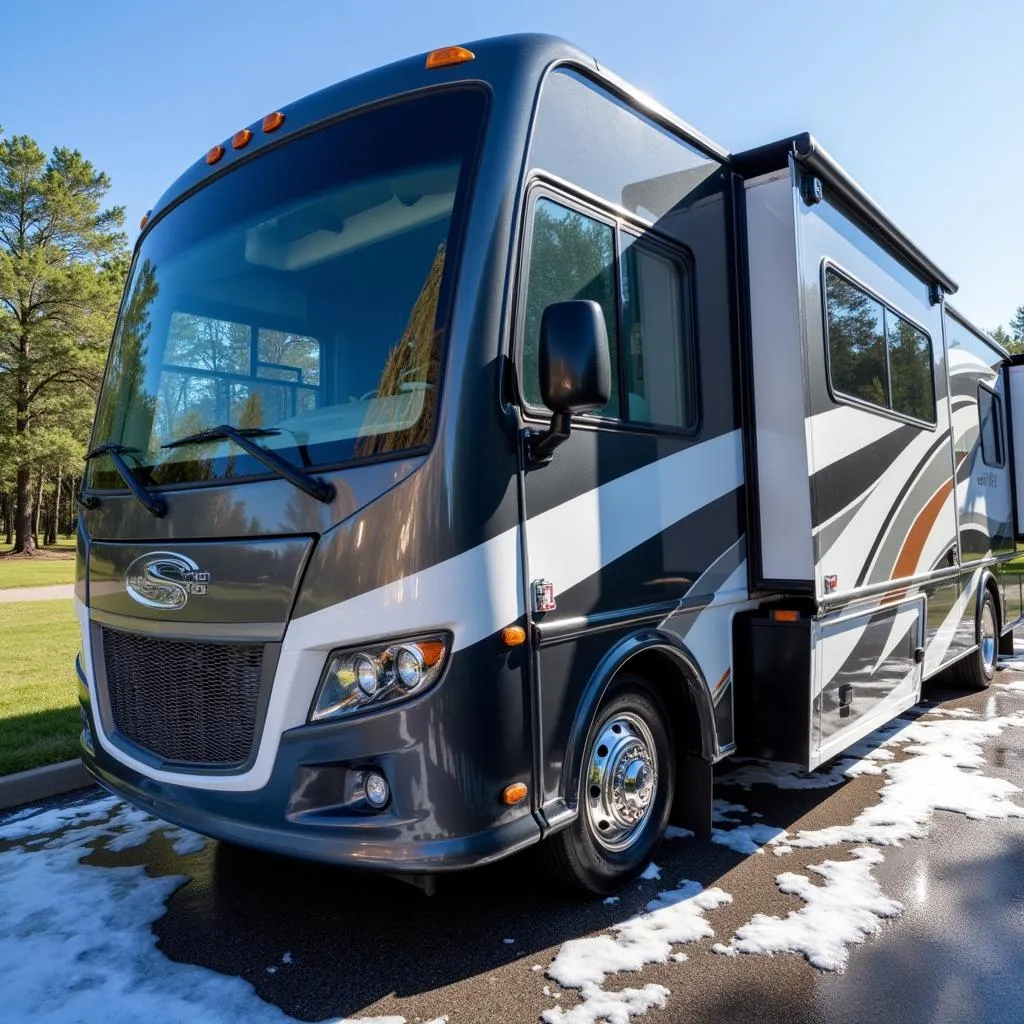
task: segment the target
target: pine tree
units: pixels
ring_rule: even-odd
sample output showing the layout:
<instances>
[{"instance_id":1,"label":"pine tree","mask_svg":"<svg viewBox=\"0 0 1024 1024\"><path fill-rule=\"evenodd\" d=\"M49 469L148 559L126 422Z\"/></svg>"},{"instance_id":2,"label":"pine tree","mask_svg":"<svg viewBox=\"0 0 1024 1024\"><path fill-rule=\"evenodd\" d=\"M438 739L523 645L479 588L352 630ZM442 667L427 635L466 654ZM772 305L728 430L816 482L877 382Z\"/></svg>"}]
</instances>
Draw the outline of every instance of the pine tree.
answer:
<instances>
[{"instance_id":1,"label":"pine tree","mask_svg":"<svg viewBox=\"0 0 1024 1024\"><path fill-rule=\"evenodd\" d=\"M1010 322L1010 331L1015 341L1020 343L1024 343L1024 305L1018 306Z\"/></svg>"},{"instance_id":2,"label":"pine tree","mask_svg":"<svg viewBox=\"0 0 1024 1024\"><path fill-rule=\"evenodd\" d=\"M69 440L68 425L84 408L92 412L126 266L122 207L101 208L111 182L77 151L56 147L49 158L28 135L0 140L0 407L11 415L12 431L2 440L0 458L15 468L15 553L34 553L32 468L53 449L66 450Z\"/></svg>"}]
</instances>

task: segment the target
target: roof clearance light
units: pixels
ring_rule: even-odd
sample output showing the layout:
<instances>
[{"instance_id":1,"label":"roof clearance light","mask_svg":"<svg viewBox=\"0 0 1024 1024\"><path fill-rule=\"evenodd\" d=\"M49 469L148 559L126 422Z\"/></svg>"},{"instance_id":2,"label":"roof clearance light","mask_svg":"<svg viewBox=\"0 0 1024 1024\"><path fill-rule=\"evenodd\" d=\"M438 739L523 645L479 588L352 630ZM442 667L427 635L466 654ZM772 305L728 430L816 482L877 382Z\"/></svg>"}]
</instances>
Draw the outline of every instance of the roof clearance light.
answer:
<instances>
[{"instance_id":1,"label":"roof clearance light","mask_svg":"<svg viewBox=\"0 0 1024 1024\"><path fill-rule=\"evenodd\" d=\"M285 120L285 116L281 111L276 111L265 116L262 121L262 130L266 133L271 133L281 127Z\"/></svg>"},{"instance_id":2,"label":"roof clearance light","mask_svg":"<svg viewBox=\"0 0 1024 1024\"><path fill-rule=\"evenodd\" d=\"M238 131L232 136L231 143L233 149L238 150L242 149L248 144L252 137L251 129L245 128Z\"/></svg>"},{"instance_id":3,"label":"roof clearance light","mask_svg":"<svg viewBox=\"0 0 1024 1024\"><path fill-rule=\"evenodd\" d=\"M475 58L475 54L464 47L458 46L451 46L437 49L430 52L427 56L425 65L428 70L467 62Z\"/></svg>"},{"instance_id":4,"label":"roof clearance light","mask_svg":"<svg viewBox=\"0 0 1024 1024\"><path fill-rule=\"evenodd\" d=\"M144 230L150 218L152 211L148 210L144 215L141 220L140 225L140 230Z\"/></svg>"},{"instance_id":5,"label":"roof clearance light","mask_svg":"<svg viewBox=\"0 0 1024 1024\"><path fill-rule=\"evenodd\" d=\"M225 152L224 146L218 145L210 149L206 155L205 159L207 164L212 166L221 160Z\"/></svg>"}]
</instances>

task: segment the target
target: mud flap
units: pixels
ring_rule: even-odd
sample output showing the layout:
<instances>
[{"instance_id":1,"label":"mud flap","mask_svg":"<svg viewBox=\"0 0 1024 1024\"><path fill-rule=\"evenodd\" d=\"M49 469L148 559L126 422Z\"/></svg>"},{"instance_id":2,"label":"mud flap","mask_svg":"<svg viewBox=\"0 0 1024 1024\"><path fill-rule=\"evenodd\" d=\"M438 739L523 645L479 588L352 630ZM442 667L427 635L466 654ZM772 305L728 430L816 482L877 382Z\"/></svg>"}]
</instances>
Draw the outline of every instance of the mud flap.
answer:
<instances>
[{"instance_id":1,"label":"mud flap","mask_svg":"<svg viewBox=\"0 0 1024 1024\"><path fill-rule=\"evenodd\" d=\"M691 830L698 837L709 837L712 829L712 802L713 768L711 763L698 756L686 755L677 766L675 797L670 819L672 824Z\"/></svg>"}]
</instances>

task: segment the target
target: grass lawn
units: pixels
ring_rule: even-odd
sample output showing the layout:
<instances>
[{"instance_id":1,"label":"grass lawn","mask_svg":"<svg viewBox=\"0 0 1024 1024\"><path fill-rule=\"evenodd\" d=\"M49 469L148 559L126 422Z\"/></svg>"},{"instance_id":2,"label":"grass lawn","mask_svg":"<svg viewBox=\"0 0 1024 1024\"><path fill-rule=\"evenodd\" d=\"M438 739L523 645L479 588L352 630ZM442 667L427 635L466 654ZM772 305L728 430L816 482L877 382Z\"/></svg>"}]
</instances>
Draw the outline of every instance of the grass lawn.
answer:
<instances>
[{"instance_id":1,"label":"grass lawn","mask_svg":"<svg viewBox=\"0 0 1024 1024\"><path fill-rule=\"evenodd\" d=\"M77 702L74 660L80 644L78 625L71 600L13 603L0 606L0 775L77 757L80 722Z\"/></svg>"},{"instance_id":2,"label":"grass lawn","mask_svg":"<svg viewBox=\"0 0 1024 1024\"><path fill-rule=\"evenodd\" d=\"M0 589L41 586L73 583L75 568L75 537L67 539L60 537L56 545L43 548L41 555L34 557L5 557L10 551L10 545L0 544Z\"/></svg>"}]
</instances>

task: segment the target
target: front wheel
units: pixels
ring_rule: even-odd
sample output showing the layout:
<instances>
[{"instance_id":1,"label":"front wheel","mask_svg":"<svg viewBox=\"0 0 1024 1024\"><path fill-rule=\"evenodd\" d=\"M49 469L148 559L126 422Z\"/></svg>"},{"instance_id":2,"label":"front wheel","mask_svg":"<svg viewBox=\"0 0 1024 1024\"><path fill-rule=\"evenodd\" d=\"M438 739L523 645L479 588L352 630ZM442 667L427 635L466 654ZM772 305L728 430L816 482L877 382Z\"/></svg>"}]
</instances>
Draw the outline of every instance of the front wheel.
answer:
<instances>
[{"instance_id":1,"label":"front wheel","mask_svg":"<svg viewBox=\"0 0 1024 1024\"><path fill-rule=\"evenodd\" d=\"M638 876L648 864L664 834L674 796L675 756L669 721L660 700L647 682L639 677L624 676L617 679L598 712L587 741L581 773L577 819L547 841L549 856L558 875L575 887L602 895L614 892Z\"/></svg>"},{"instance_id":2,"label":"front wheel","mask_svg":"<svg viewBox=\"0 0 1024 1024\"><path fill-rule=\"evenodd\" d=\"M955 678L959 684L975 689L985 689L989 687L996 673L999 641L999 618L997 606L991 591L986 587L979 609L976 625L976 635L978 639L978 648L970 655L962 659L954 665Z\"/></svg>"}]
</instances>

